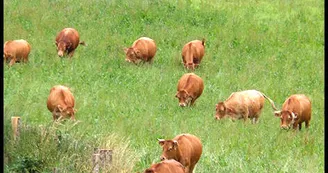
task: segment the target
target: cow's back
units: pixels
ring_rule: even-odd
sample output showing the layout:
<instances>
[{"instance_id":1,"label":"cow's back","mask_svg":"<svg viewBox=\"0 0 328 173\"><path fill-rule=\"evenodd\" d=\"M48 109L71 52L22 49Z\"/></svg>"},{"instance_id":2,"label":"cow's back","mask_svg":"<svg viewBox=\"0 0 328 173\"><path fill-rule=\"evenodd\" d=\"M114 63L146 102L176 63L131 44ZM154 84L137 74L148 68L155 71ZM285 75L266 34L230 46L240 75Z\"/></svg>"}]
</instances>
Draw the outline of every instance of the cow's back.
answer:
<instances>
[{"instance_id":1,"label":"cow's back","mask_svg":"<svg viewBox=\"0 0 328 173\"><path fill-rule=\"evenodd\" d=\"M197 163L201 156L202 152L202 144L199 138L193 135L189 134L183 134L176 136L173 140L179 141L178 142L179 148L183 155L182 157L191 159L190 160L190 163L194 165Z\"/></svg>"},{"instance_id":2,"label":"cow's back","mask_svg":"<svg viewBox=\"0 0 328 173\"><path fill-rule=\"evenodd\" d=\"M147 58L146 61L150 60L149 58L151 58L155 56L157 50L155 41L153 39L146 37L141 37L133 43L132 47L137 49L141 52L142 56Z\"/></svg>"},{"instance_id":3,"label":"cow's back","mask_svg":"<svg viewBox=\"0 0 328 173\"><path fill-rule=\"evenodd\" d=\"M182 56L185 58L189 58L186 56L193 55L193 57L197 57L201 60L204 55L204 46L202 42L203 41L198 40L195 40L191 41L184 45L182 51ZM185 61L187 61L188 63L188 61L192 62L193 61L192 59L188 60L190 59L185 59Z\"/></svg>"},{"instance_id":4,"label":"cow's back","mask_svg":"<svg viewBox=\"0 0 328 173\"><path fill-rule=\"evenodd\" d=\"M311 102L309 99L309 98L302 94L293 94L295 95L291 95L284 103L282 109L283 111L287 110L298 114L300 120L298 121L304 122L302 121L310 120L311 118Z\"/></svg>"},{"instance_id":5,"label":"cow's back","mask_svg":"<svg viewBox=\"0 0 328 173\"><path fill-rule=\"evenodd\" d=\"M61 42L72 43L72 49L78 48L77 47L79 44L79 33L73 28L65 28L57 35L56 40L57 43Z\"/></svg>"},{"instance_id":6,"label":"cow's back","mask_svg":"<svg viewBox=\"0 0 328 173\"><path fill-rule=\"evenodd\" d=\"M71 92L69 88L64 86L58 85L51 88L50 93L48 98L47 103L48 110L52 112L55 108L55 107L59 105L63 108L69 107L73 108L75 103L74 97Z\"/></svg>"},{"instance_id":7,"label":"cow's back","mask_svg":"<svg viewBox=\"0 0 328 173\"><path fill-rule=\"evenodd\" d=\"M179 81L178 83L177 90L179 91L184 89L185 90L189 93L193 95L198 95L198 96L202 94L204 88L204 84L202 79L198 76L193 73L188 73L184 75L183 75Z\"/></svg>"},{"instance_id":8,"label":"cow's back","mask_svg":"<svg viewBox=\"0 0 328 173\"><path fill-rule=\"evenodd\" d=\"M184 173L184 168L182 164L172 159L168 160L161 161L160 163L153 164L150 168L149 168L145 170L145 173Z\"/></svg>"},{"instance_id":9,"label":"cow's back","mask_svg":"<svg viewBox=\"0 0 328 173\"><path fill-rule=\"evenodd\" d=\"M233 107L235 110L240 111L244 111L245 107L246 109L246 106L249 112L249 116L252 117L262 109L264 105L265 99L263 95L259 92L255 90L244 90L246 91L235 92L231 94L229 98L225 101L225 105L228 107Z\"/></svg>"},{"instance_id":10,"label":"cow's back","mask_svg":"<svg viewBox=\"0 0 328 173\"><path fill-rule=\"evenodd\" d=\"M18 60L22 59L20 58L27 59L30 52L31 48L30 44L25 40L21 39L22 40L14 40L5 42L4 47L4 53L7 54L11 54L17 58Z\"/></svg>"}]
</instances>

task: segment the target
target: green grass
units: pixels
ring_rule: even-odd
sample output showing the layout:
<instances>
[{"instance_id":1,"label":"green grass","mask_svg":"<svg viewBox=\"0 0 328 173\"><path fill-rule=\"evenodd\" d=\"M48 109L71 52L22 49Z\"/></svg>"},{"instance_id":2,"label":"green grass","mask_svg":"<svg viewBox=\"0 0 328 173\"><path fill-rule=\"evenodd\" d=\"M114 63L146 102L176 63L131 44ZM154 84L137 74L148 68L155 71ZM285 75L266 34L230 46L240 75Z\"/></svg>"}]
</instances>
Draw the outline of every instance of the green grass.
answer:
<instances>
[{"instance_id":1,"label":"green grass","mask_svg":"<svg viewBox=\"0 0 328 173\"><path fill-rule=\"evenodd\" d=\"M185 2L168 0L156 1L84 1L68 1L52 0L47 1L7 0L4 4L4 41L15 39L26 39L32 46L28 64L16 64L10 68L4 64L4 128L5 172L19 172L26 167L41 172L50 172L55 167L64 172L90 172L92 168L91 155L95 147L113 149L113 162L110 172L142 172L153 163L158 162L161 150L156 138L172 138L181 133L190 133L199 137L203 144L203 154L194 172L324 172L324 5L323 1L312 0L300 1L270 1L260 0L236 1L190 0ZM304 128L300 131L282 131L279 127L279 119L274 117L270 104L266 103L258 123L254 125L249 122L224 120L214 121L215 103L225 100L232 92L256 88L270 97L279 109L287 97L293 94L300 93L307 95L312 101L312 118L309 129ZM181 63L181 52L183 45L190 40L206 38L205 55L201 64L195 73L204 79L205 90L194 107L180 108L175 97L177 81L186 72ZM66 85L71 88L76 100L77 118L81 122L75 125L69 121L62 124L53 124L51 113L47 110L46 101L51 87L58 84ZM134 40L144 35L155 40L158 48L153 64L134 65L126 63L123 48L131 46ZM72 59L58 58L54 43L56 35L64 27L74 27L79 31L81 40L85 41L89 46L79 46ZM12 139L10 120L11 116L21 116L23 126L20 141L15 143ZM56 133L61 133L62 139L59 147L53 139ZM43 132L38 126L44 127Z\"/></svg>"}]
</instances>

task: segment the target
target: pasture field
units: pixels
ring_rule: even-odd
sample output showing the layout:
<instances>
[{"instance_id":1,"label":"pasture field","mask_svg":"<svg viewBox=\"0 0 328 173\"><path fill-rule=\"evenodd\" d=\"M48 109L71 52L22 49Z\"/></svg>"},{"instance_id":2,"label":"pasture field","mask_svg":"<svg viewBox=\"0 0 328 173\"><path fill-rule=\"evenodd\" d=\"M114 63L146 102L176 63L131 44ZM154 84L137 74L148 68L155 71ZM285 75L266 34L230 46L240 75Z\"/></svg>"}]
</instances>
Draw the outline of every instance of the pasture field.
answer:
<instances>
[{"instance_id":1,"label":"pasture field","mask_svg":"<svg viewBox=\"0 0 328 173\"><path fill-rule=\"evenodd\" d=\"M113 149L113 161L106 172L121 173L142 172L152 164L158 162L162 151L157 138L170 139L181 133L190 133L199 137L203 144L203 153L194 171L199 173L238 172L296 172L309 173L324 172L324 1L314 0L291 1L287 0L268 1L264 0L229 1L225 0L192 0L184 1L162 0L157 1L79 0L4 0L4 41L15 39L26 39L32 46L28 64L18 63L11 67L3 65L4 100L4 172L50 172L55 168L62 172L90 172L92 168L91 156L95 147ZM312 100L312 118L309 129L304 128L300 131L285 131L279 129L280 119L274 116L273 111L267 100L257 125L241 121L232 122L228 119L218 121L214 120L215 104L226 99L232 92L256 88L271 98L279 109L288 96L301 92ZM204 91L193 107L180 108L175 97L177 81L186 72L181 63L181 52L183 45L189 41L206 38L205 56L199 68L193 72L203 78L205 86ZM69 121L53 123L51 113L47 110L46 101L51 87L58 84L66 85L71 88L76 100L76 122ZM131 46L134 40L144 35L155 40L158 48L153 64L130 64L124 61L125 57L123 48ZM72 59L58 57L54 42L57 33L65 27L74 27L79 31L81 40L86 42L87 46L79 46ZM20 116L22 120L20 139L13 142L10 120L12 116ZM60 135L59 143L54 139Z\"/></svg>"}]
</instances>

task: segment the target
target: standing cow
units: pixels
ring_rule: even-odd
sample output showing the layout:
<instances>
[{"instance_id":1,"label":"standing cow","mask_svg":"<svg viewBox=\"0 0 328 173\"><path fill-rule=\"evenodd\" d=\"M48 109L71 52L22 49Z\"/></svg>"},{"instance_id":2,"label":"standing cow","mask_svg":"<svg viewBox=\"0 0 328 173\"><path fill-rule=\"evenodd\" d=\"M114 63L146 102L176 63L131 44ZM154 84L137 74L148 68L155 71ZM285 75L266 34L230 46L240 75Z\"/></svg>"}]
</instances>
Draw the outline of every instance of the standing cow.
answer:
<instances>
[{"instance_id":1,"label":"standing cow","mask_svg":"<svg viewBox=\"0 0 328 173\"><path fill-rule=\"evenodd\" d=\"M291 126L293 126L293 129L297 129L297 125L301 131L302 123L305 122L305 127L307 128L309 127L309 123L311 119L311 102L309 98L302 94L295 94L293 95L292 95L284 102L282 106L282 110L278 111L275 111L275 116L280 117L281 121L280 126L283 129L290 129Z\"/></svg>"},{"instance_id":2,"label":"standing cow","mask_svg":"<svg viewBox=\"0 0 328 173\"><path fill-rule=\"evenodd\" d=\"M177 92L175 96L176 97L179 99L179 106L184 107L188 105L190 102L190 105L193 105L197 98L202 94L204 87L204 83L202 79L200 77L193 73L187 73L182 76L178 82L177 88Z\"/></svg>"},{"instance_id":3,"label":"standing cow","mask_svg":"<svg viewBox=\"0 0 328 173\"><path fill-rule=\"evenodd\" d=\"M129 62L133 62L135 64L141 61L143 62L147 62L152 63L157 50L157 48L154 40L150 38L146 37L142 37L138 39L132 44L132 47L126 48L124 48L124 52L126 53L126 57L125 61Z\"/></svg>"},{"instance_id":4,"label":"standing cow","mask_svg":"<svg viewBox=\"0 0 328 173\"><path fill-rule=\"evenodd\" d=\"M176 161L177 160L171 159L169 160L164 160L159 163L153 164L152 163L151 167L145 170L144 173L185 173L184 168L184 167L181 163Z\"/></svg>"},{"instance_id":5,"label":"standing cow","mask_svg":"<svg viewBox=\"0 0 328 173\"><path fill-rule=\"evenodd\" d=\"M27 62L28 60L28 58L31 48L30 44L25 40L21 39L20 40L16 40L6 41L4 44L4 48L3 53L4 61L5 63L9 61L10 61L9 66L11 66L17 62L24 61L22 62Z\"/></svg>"},{"instance_id":6,"label":"standing cow","mask_svg":"<svg viewBox=\"0 0 328 173\"><path fill-rule=\"evenodd\" d=\"M74 108L75 100L73 95L68 87L61 85L57 85L53 87L52 87L50 91L50 94L47 101L47 107L49 111L53 114L53 119L56 120L60 117L66 118L69 117L73 120L75 119L75 115L76 111Z\"/></svg>"},{"instance_id":7,"label":"standing cow","mask_svg":"<svg viewBox=\"0 0 328 173\"><path fill-rule=\"evenodd\" d=\"M170 140L158 139L160 145L162 146L163 150L162 154L160 157L161 160L173 159L181 163L185 168L185 173L192 173L194 168L196 164L199 160L201 156L202 152L202 144L199 138L193 135L189 134L181 134Z\"/></svg>"},{"instance_id":8,"label":"standing cow","mask_svg":"<svg viewBox=\"0 0 328 173\"><path fill-rule=\"evenodd\" d=\"M252 123L257 123L262 109L263 108L265 99L269 101L271 105L274 110L277 110L272 100L264 94L259 91L255 90L247 90L245 91L235 92L230 95L228 99L223 102L219 102L216 106L216 113L215 118L219 120L226 116L228 116L232 118L232 120L241 119L243 118L245 122L248 118L253 120Z\"/></svg>"},{"instance_id":9,"label":"standing cow","mask_svg":"<svg viewBox=\"0 0 328 173\"><path fill-rule=\"evenodd\" d=\"M197 40L195 40L191 41L184 45L183 49L182 50L182 60L185 67L185 68L193 70L197 67L198 67L205 53L205 39L201 40L203 41Z\"/></svg>"},{"instance_id":10,"label":"standing cow","mask_svg":"<svg viewBox=\"0 0 328 173\"><path fill-rule=\"evenodd\" d=\"M60 57L62 57L67 54L71 58L74 54L75 49L77 48L79 44L84 45L85 45L85 43L84 41L80 42L80 40L79 33L73 28L64 28L63 30L59 32L56 38L56 42L55 42L57 49L59 58Z\"/></svg>"}]
</instances>

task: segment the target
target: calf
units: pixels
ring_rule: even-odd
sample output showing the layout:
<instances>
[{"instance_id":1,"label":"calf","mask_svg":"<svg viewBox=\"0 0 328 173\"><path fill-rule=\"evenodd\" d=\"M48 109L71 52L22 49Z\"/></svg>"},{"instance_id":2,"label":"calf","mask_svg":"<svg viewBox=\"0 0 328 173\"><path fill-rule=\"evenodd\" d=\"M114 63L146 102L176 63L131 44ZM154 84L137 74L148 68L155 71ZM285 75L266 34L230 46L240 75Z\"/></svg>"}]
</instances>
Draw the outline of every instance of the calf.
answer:
<instances>
[{"instance_id":1,"label":"calf","mask_svg":"<svg viewBox=\"0 0 328 173\"><path fill-rule=\"evenodd\" d=\"M202 152L202 144L199 138L193 135L189 134L180 134L171 140L157 139L159 140L159 144L162 146L163 150L162 154L160 157L161 160L173 159L181 163L185 168L185 173L192 173L193 170L196 164L199 160L201 156Z\"/></svg>"},{"instance_id":2,"label":"calf","mask_svg":"<svg viewBox=\"0 0 328 173\"><path fill-rule=\"evenodd\" d=\"M202 93L204 88L204 84L202 79L200 77L193 73L187 73L182 76L178 82L177 88L177 92L175 96L176 97L179 99L179 106L184 107L188 105L190 102L190 105L193 105L196 100Z\"/></svg>"},{"instance_id":3,"label":"calf","mask_svg":"<svg viewBox=\"0 0 328 173\"><path fill-rule=\"evenodd\" d=\"M73 28L64 28L63 30L59 32L56 38L56 42L55 42L57 49L58 53L57 51L59 57L64 57L62 56L67 55L71 58L74 54L75 50L78 46L79 44L84 45L85 45L85 43L84 41L80 42L80 40L79 33Z\"/></svg>"},{"instance_id":4,"label":"calf","mask_svg":"<svg viewBox=\"0 0 328 173\"><path fill-rule=\"evenodd\" d=\"M64 117L63 118L69 117L73 120L75 119L74 114L75 116L76 111L74 108L75 100L73 95L68 87L60 85L55 85L57 86L52 87L50 91L50 94L47 101L47 107L50 112L52 112L54 121L60 117Z\"/></svg>"},{"instance_id":5,"label":"calf","mask_svg":"<svg viewBox=\"0 0 328 173\"><path fill-rule=\"evenodd\" d=\"M216 106L216 113L215 118L219 120L220 119L226 116L228 116L232 118L232 120L241 119L243 118L245 122L248 118L252 119L252 123L257 123L262 109L263 108L265 99L269 101L271 105L274 110L277 110L272 100L264 94L259 91L255 90L247 90L245 91L235 92L230 95L228 99L223 102L219 102Z\"/></svg>"},{"instance_id":6,"label":"calf","mask_svg":"<svg viewBox=\"0 0 328 173\"><path fill-rule=\"evenodd\" d=\"M302 123L305 122L305 127L307 128L309 127L309 123L311 119L311 102L309 98L302 94L295 94L293 95L292 95L284 102L282 106L282 110L278 111L275 111L275 116L280 117L281 121L280 126L283 129L290 129L291 126L293 126L293 129L297 129L297 125L301 131Z\"/></svg>"},{"instance_id":7,"label":"calf","mask_svg":"<svg viewBox=\"0 0 328 173\"><path fill-rule=\"evenodd\" d=\"M164 160L159 163L153 164L152 163L151 167L145 170L144 173L185 173L184 168L184 166L180 163L176 161L173 159L169 160Z\"/></svg>"},{"instance_id":8,"label":"calf","mask_svg":"<svg viewBox=\"0 0 328 173\"><path fill-rule=\"evenodd\" d=\"M191 41L184 45L183 49L182 50L182 58L185 68L193 70L197 67L198 67L203 57L205 52L205 39L201 40L203 41L197 40L195 40Z\"/></svg>"},{"instance_id":9,"label":"calf","mask_svg":"<svg viewBox=\"0 0 328 173\"><path fill-rule=\"evenodd\" d=\"M143 62L147 62L152 63L157 50L156 46L155 41L150 38L146 37L142 37L138 39L132 44L132 47L126 48L124 48L124 52L126 53L126 57L125 61L129 62L133 62L135 64L138 62L142 61Z\"/></svg>"},{"instance_id":10,"label":"calf","mask_svg":"<svg viewBox=\"0 0 328 173\"><path fill-rule=\"evenodd\" d=\"M3 52L4 62L6 62L10 61L9 66L11 66L17 62L24 61L22 62L27 62L28 60L28 58L31 48L30 44L25 40L21 39L22 40L16 40L6 41L4 44L4 48Z\"/></svg>"}]
</instances>

